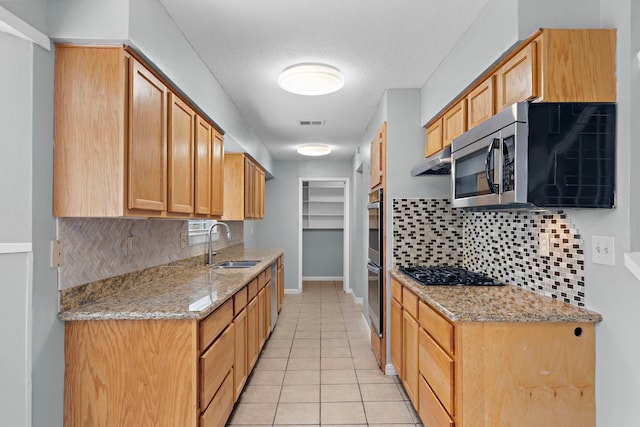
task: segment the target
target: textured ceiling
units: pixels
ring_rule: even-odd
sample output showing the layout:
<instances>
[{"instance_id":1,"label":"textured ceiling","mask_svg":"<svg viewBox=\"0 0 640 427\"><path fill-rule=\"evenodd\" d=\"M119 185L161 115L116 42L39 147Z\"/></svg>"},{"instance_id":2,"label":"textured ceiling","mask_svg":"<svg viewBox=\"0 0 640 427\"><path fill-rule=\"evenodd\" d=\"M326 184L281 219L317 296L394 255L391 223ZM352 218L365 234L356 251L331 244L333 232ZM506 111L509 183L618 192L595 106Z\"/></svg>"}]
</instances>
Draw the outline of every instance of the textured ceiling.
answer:
<instances>
[{"instance_id":1,"label":"textured ceiling","mask_svg":"<svg viewBox=\"0 0 640 427\"><path fill-rule=\"evenodd\" d=\"M385 89L392 88L420 88L484 6L488 0L180 0L160 0L170 15L272 154L275 159L298 159L294 148L302 143L321 142L334 147L334 158L351 158ZM317 97L295 95L282 91L277 84L278 74L289 65L303 62L327 63L340 69L345 74L345 88L335 93ZM325 120L323 126L300 126L300 120Z\"/></svg>"}]
</instances>

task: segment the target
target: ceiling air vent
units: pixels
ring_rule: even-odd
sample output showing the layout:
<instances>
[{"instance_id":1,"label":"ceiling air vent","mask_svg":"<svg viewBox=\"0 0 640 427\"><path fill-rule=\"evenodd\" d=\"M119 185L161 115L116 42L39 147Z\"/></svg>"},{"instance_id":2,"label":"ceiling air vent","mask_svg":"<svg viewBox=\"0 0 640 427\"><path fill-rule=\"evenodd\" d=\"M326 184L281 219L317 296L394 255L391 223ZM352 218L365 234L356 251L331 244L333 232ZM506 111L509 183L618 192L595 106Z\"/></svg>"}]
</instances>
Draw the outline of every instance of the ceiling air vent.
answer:
<instances>
[{"instance_id":1,"label":"ceiling air vent","mask_svg":"<svg viewBox=\"0 0 640 427\"><path fill-rule=\"evenodd\" d=\"M299 122L301 126L319 126L324 125L324 120L302 120Z\"/></svg>"}]
</instances>

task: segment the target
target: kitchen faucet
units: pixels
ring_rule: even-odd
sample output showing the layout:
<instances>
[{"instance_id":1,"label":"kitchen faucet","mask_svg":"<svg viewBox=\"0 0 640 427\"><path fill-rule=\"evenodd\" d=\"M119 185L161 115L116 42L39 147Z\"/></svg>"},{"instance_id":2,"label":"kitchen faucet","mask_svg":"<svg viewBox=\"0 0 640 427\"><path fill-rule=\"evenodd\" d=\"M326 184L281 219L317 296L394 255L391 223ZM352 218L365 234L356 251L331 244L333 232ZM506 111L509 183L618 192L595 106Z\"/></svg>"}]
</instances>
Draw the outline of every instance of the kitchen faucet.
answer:
<instances>
[{"instance_id":1,"label":"kitchen faucet","mask_svg":"<svg viewBox=\"0 0 640 427\"><path fill-rule=\"evenodd\" d=\"M227 232L226 235L226 239L228 243L232 243L232 238L230 228L227 223L221 222L217 222L209 228L208 234L207 247L207 264L209 265L213 264L213 260L216 253L212 251L212 232L215 227L221 225L225 227Z\"/></svg>"}]
</instances>

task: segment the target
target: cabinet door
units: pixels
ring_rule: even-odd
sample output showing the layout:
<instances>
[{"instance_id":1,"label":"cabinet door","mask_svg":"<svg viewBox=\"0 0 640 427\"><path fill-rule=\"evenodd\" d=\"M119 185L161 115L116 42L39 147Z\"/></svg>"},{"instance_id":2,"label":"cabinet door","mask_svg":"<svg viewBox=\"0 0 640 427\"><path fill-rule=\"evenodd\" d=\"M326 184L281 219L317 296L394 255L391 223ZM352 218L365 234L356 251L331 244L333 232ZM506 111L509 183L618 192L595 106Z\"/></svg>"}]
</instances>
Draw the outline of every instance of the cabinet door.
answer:
<instances>
[{"instance_id":1,"label":"cabinet door","mask_svg":"<svg viewBox=\"0 0 640 427\"><path fill-rule=\"evenodd\" d=\"M403 383L407 393L416 408L418 403L417 399L418 377L418 323L407 311L403 311L402 342L403 342L402 355Z\"/></svg>"},{"instance_id":2,"label":"cabinet door","mask_svg":"<svg viewBox=\"0 0 640 427\"><path fill-rule=\"evenodd\" d=\"M247 359L248 373L253 368L257 360L259 352L258 329L258 299L256 295L249 303L247 307Z\"/></svg>"},{"instance_id":3,"label":"cabinet door","mask_svg":"<svg viewBox=\"0 0 640 427\"><path fill-rule=\"evenodd\" d=\"M213 129L210 124L200 117L197 117L196 147L195 176L195 214L209 215L211 212L211 189L212 173L211 169L212 161L212 135Z\"/></svg>"},{"instance_id":4,"label":"cabinet door","mask_svg":"<svg viewBox=\"0 0 640 427\"><path fill-rule=\"evenodd\" d=\"M132 59L130 63L129 96L129 130L128 153L128 208L158 211L166 211L167 153L167 89L165 85L141 64Z\"/></svg>"},{"instance_id":5,"label":"cabinet door","mask_svg":"<svg viewBox=\"0 0 640 427\"><path fill-rule=\"evenodd\" d=\"M255 166L253 162L247 157L245 157L244 162L244 206L245 210L244 214L246 219L253 219L255 216L255 181L254 177L255 173Z\"/></svg>"},{"instance_id":6,"label":"cabinet door","mask_svg":"<svg viewBox=\"0 0 640 427\"><path fill-rule=\"evenodd\" d=\"M255 201L256 205L255 212L257 219L264 219L264 202L265 180L265 172L261 168L256 166L256 190Z\"/></svg>"},{"instance_id":7,"label":"cabinet door","mask_svg":"<svg viewBox=\"0 0 640 427\"><path fill-rule=\"evenodd\" d=\"M433 392L423 377L419 376L419 400L418 411L424 427L453 427L455 424L453 420L442 406Z\"/></svg>"},{"instance_id":8,"label":"cabinet door","mask_svg":"<svg viewBox=\"0 0 640 427\"><path fill-rule=\"evenodd\" d=\"M265 287L258 292L258 331L259 349L262 349L266 340L266 296Z\"/></svg>"},{"instance_id":9,"label":"cabinet door","mask_svg":"<svg viewBox=\"0 0 640 427\"><path fill-rule=\"evenodd\" d=\"M271 332L272 324L271 318L272 316L272 294L273 288L271 280L269 280L265 288L265 296L266 300L265 305L266 305L265 320L265 338L269 338Z\"/></svg>"},{"instance_id":10,"label":"cabinet door","mask_svg":"<svg viewBox=\"0 0 640 427\"><path fill-rule=\"evenodd\" d=\"M502 66L497 73L497 84L498 90L497 111L500 111L511 104L539 97L537 63L537 55L536 42L532 41Z\"/></svg>"},{"instance_id":11,"label":"cabinet door","mask_svg":"<svg viewBox=\"0 0 640 427\"><path fill-rule=\"evenodd\" d=\"M467 105L468 109L467 120L467 129L470 129L481 123L495 114L495 99L494 86L495 76L490 76L471 91L467 97Z\"/></svg>"},{"instance_id":12,"label":"cabinet door","mask_svg":"<svg viewBox=\"0 0 640 427\"><path fill-rule=\"evenodd\" d=\"M195 111L174 94L169 93L169 114L168 161L168 211L178 213L194 213L194 151L196 116Z\"/></svg>"},{"instance_id":13,"label":"cabinet door","mask_svg":"<svg viewBox=\"0 0 640 427\"><path fill-rule=\"evenodd\" d=\"M245 307L234 319L235 330L234 365L234 402L237 401L244 387L248 375L247 354L247 310Z\"/></svg>"},{"instance_id":14,"label":"cabinet door","mask_svg":"<svg viewBox=\"0 0 640 427\"><path fill-rule=\"evenodd\" d=\"M385 168L385 156L386 134L386 122L384 122L371 143L370 150L370 160L371 164L370 171L370 188L373 189L377 187L383 183Z\"/></svg>"},{"instance_id":15,"label":"cabinet door","mask_svg":"<svg viewBox=\"0 0 640 427\"><path fill-rule=\"evenodd\" d=\"M224 196L224 142L223 135L213 130L213 141L211 161L212 174L211 191L211 200L210 213L214 216L222 216L223 212Z\"/></svg>"},{"instance_id":16,"label":"cabinet door","mask_svg":"<svg viewBox=\"0 0 640 427\"><path fill-rule=\"evenodd\" d=\"M284 268L283 263L279 262L277 273L277 308L278 312L280 312L282 305L284 297Z\"/></svg>"},{"instance_id":17,"label":"cabinet door","mask_svg":"<svg viewBox=\"0 0 640 427\"><path fill-rule=\"evenodd\" d=\"M450 108L443 116L443 120L442 124L443 128L443 148L449 146L454 138L464 133L467 129L467 110L466 99L462 99L462 100Z\"/></svg>"},{"instance_id":18,"label":"cabinet door","mask_svg":"<svg viewBox=\"0 0 640 427\"><path fill-rule=\"evenodd\" d=\"M443 149L442 118L439 118L427 128L426 133L426 144L425 157L429 157Z\"/></svg>"},{"instance_id":19,"label":"cabinet door","mask_svg":"<svg viewBox=\"0 0 640 427\"><path fill-rule=\"evenodd\" d=\"M403 313L402 306L395 298L391 298L391 316L390 320L391 324L391 334L390 338L391 342L390 346L391 356L391 360L396 369L398 376L402 379L404 379L402 361L402 352L403 348L402 333Z\"/></svg>"}]
</instances>

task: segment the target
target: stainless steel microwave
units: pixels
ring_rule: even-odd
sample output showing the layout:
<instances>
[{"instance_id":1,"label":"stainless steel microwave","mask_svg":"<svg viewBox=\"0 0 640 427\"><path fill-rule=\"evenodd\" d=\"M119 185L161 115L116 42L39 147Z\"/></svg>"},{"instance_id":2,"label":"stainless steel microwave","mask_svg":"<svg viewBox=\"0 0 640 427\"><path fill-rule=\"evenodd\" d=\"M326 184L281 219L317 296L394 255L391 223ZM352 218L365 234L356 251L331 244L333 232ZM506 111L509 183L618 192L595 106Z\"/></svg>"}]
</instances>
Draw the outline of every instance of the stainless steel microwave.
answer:
<instances>
[{"instance_id":1,"label":"stainless steel microwave","mask_svg":"<svg viewBox=\"0 0 640 427\"><path fill-rule=\"evenodd\" d=\"M616 107L614 103L538 103L522 102L511 106L453 140L452 145L452 207L495 209L538 208L613 208L615 195L615 151Z\"/></svg>"}]
</instances>

